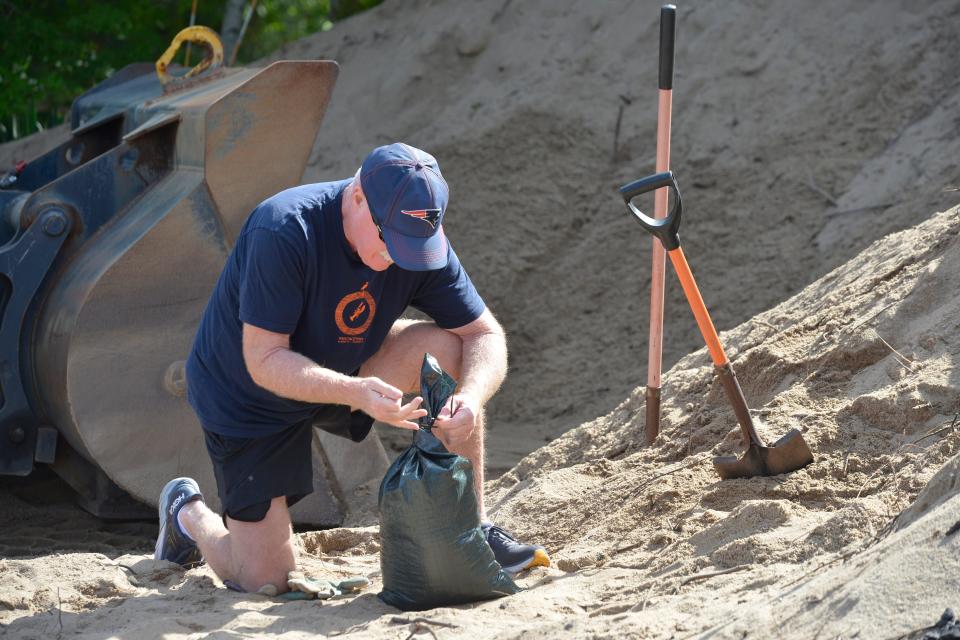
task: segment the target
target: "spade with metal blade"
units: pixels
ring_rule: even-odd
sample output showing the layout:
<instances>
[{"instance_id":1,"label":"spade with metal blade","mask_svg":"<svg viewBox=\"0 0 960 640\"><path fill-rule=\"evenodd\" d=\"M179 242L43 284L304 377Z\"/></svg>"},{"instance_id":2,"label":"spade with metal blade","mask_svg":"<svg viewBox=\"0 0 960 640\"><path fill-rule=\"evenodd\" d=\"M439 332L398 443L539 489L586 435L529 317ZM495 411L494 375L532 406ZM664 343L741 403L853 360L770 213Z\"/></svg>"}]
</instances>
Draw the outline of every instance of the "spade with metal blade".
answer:
<instances>
[{"instance_id":1,"label":"spade with metal blade","mask_svg":"<svg viewBox=\"0 0 960 640\"><path fill-rule=\"evenodd\" d=\"M746 452L739 458L732 456L716 456L713 461L716 472L723 479L744 478L776 475L797 470L811 463L813 456L801 433L793 428L771 446L766 446L756 432L741 388L723 348L681 247L678 233L681 221L682 205L679 189L673 171L666 171L637 180L619 188L629 210L642 227L660 240L673 265L707 346L719 377L742 430ZM668 186L675 202L669 214L666 218L653 218L640 211L632 201L636 196Z\"/></svg>"}]
</instances>

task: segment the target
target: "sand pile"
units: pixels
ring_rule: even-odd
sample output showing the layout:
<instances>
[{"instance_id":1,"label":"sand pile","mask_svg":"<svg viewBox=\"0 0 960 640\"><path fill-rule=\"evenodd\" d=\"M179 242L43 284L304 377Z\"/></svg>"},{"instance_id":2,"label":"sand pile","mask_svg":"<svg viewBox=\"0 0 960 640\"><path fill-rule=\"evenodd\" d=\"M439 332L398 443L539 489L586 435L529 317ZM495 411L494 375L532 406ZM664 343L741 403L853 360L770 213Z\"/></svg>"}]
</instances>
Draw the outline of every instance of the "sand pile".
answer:
<instances>
[{"instance_id":1,"label":"sand pile","mask_svg":"<svg viewBox=\"0 0 960 640\"><path fill-rule=\"evenodd\" d=\"M452 188L449 233L467 269L510 334L512 365L509 381L489 409L495 467L503 469L561 432L613 409L645 376L650 239L627 216L614 188L653 171L657 99L656 73L659 2L547 0L421 1L394 2L284 48L275 57L334 57L343 67L305 180L351 175L369 147L399 138L430 150L439 158ZM951 1L920 4L840 2L812 10L801 3L679 3L672 156L685 198L684 244L719 329L728 329L784 300L880 238L960 202L960 193L943 189L960 186L960 86L953 43L960 37L960 7ZM667 312L666 367L701 345L677 285L669 281Z\"/></svg>"},{"instance_id":2,"label":"sand pile","mask_svg":"<svg viewBox=\"0 0 960 640\"><path fill-rule=\"evenodd\" d=\"M529 537L549 541L562 570L617 566L638 570L647 588L640 598L632 591L623 602L666 602L698 573L737 570L736 591L751 591L750 600L787 597L786 578L842 559L867 568L849 589L872 591L848 603L831 623L831 636L861 627L892 605L880 596L896 593L898 622L887 630L918 628L960 599L958 537L942 537L960 517L956 457L904 517L895 518L960 448L960 299L960 209L954 208L907 232L893 234L777 307L722 335L763 435L769 443L796 425L817 455L814 465L785 477L719 482L709 463L713 455L739 451L739 432L704 349L683 358L669 371L664 432L652 448L642 448L644 419L642 387L610 414L571 431L528 457L493 484L494 513ZM890 534L937 509L943 511L923 535ZM790 624L807 631L840 601L827 597L825 604ZM703 611L701 622L724 623L726 614ZM932 537L936 542L921 551L912 547ZM890 550L909 548L909 552L891 560ZM814 582L804 589L823 588Z\"/></svg>"}]
</instances>

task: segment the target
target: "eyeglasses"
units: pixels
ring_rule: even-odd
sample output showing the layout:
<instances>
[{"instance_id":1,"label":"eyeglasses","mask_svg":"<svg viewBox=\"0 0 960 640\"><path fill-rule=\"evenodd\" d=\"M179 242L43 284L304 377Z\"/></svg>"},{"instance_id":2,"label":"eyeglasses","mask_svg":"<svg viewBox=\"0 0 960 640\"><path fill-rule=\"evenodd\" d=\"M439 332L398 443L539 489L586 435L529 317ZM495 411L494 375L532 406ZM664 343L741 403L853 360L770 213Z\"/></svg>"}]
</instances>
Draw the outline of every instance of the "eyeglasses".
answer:
<instances>
[{"instance_id":1,"label":"eyeglasses","mask_svg":"<svg viewBox=\"0 0 960 640\"><path fill-rule=\"evenodd\" d=\"M370 212L371 216L371 219L373 223L377 229L379 238L382 241L384 241L384 237L382 232L382 228L376 220L372 213L373 212Z\"/></svg>"}]
</instances>

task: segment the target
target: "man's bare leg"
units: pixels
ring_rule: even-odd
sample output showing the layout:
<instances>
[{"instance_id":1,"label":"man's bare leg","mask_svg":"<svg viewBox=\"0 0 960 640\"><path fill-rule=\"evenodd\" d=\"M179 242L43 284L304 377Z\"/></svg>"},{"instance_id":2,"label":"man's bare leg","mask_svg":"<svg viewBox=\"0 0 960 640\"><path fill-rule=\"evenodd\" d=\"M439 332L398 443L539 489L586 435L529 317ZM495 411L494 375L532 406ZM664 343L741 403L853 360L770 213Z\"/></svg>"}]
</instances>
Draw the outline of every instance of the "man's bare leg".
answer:
<instances>
[{"instance_id":1,"label":"man's bare leg","mask_svg":"<svg viewBox=\"0 0 960 640\"><path fill-rule=\"evenodd\" d=\"M252 523L234 520L228 517L229 530L223 523L220 517L212 511L201 501L193 501L181 507L181 521L189 536L194 539L204 558L221 580L234 582L247 592L255 592L266 584L272 584L281 592L287 591L287 573L296 569L291 522L285 497L273 498L264 520Z\"/></svg>"},{"instance_id":2,"label":"man's bare leg","mask_svg":"<svg viewBox=\"0 0 960 640\"><path fill-rule=\"evenodd\" d=\"M478 503L478 508L481 521L488 521L484 503L485 457L485 449L484 445L485 437L485 416L482 412L477 420L475 428L469 440L457 446L453 445L447 445L448 450L466 458L471 462L473 469L474 484Z\"/></svg>"}]
</instances>

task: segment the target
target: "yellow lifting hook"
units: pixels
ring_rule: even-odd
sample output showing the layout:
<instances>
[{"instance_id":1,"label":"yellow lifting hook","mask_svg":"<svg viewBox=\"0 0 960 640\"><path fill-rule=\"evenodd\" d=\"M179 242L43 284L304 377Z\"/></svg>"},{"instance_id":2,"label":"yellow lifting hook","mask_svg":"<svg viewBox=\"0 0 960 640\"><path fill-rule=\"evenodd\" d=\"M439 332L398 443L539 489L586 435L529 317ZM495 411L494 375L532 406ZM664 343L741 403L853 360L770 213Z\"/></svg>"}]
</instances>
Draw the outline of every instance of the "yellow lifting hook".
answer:
<instances>
[{"instance_id":1,"label":"yellow lifting hook","mask_svg":"<svg viewBox=\"0 0 960 640\"><path fill-rule=\"evenodd\" d=\"M160 58L156 62L156 71L161 84L165 86L172 81L196 76L209 68L215 69L222 66L224 56L222 44L216 32L206 26L191 26L182 30L175 36L170 45ZM168 66L184 42L188 42L203 45L207 50L207 54L200 63L195 66L182 77L174 77L168 73Z\"/></svg>"}]
</instances>

